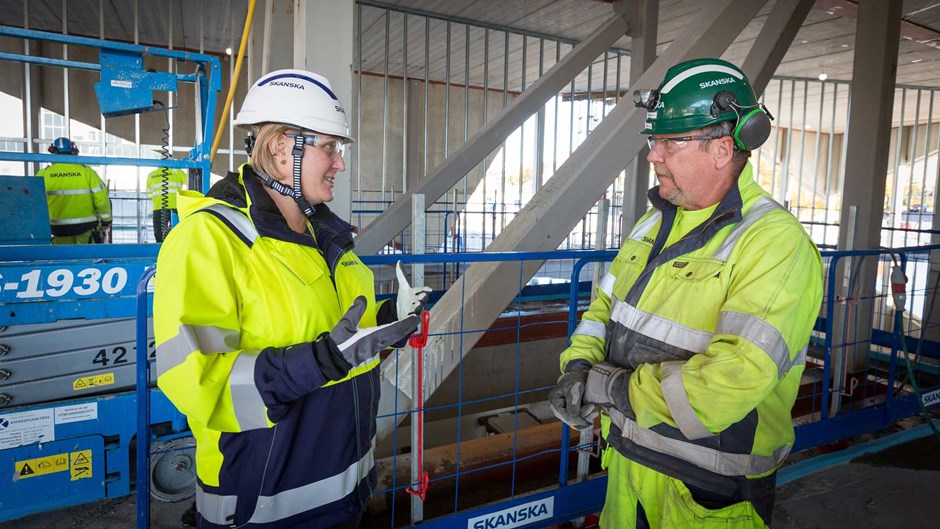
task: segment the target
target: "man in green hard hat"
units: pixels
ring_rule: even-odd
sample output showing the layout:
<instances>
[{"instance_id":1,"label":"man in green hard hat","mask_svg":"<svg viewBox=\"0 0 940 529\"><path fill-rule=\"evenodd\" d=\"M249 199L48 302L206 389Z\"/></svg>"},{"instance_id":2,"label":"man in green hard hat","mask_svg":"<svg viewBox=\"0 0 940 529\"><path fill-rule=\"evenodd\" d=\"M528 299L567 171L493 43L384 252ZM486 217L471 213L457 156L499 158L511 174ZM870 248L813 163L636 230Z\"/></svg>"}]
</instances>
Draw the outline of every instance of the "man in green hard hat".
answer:
<instances>
[{"instance_id":1,"label":"man in green hard hat","mask_svg":"<svg viewBox=\"0 0 940 529\"><path fill-rule=\"evenodd\" d=\"M697 59L672 66L657 90L637 90L633 102L648 113L644 131L650 147L648 158L660 183L648 193L653 207L637 222L607 274L596 286L597 296L572 336L571 346L560 355L561 376L549 399L555 415L574 428L591 429L598 414L605 447L601 465L608 470L608 491L600 522L602 528L764 527L771 524L776 472L794 444L794 433L790 416L804 368L808 340L822 300L822 266L819 252L798 221L755 182L748 156L769 137L771 117L757 99L745 74L733 64L717 59Z\"/></svg>"}]
</instances>

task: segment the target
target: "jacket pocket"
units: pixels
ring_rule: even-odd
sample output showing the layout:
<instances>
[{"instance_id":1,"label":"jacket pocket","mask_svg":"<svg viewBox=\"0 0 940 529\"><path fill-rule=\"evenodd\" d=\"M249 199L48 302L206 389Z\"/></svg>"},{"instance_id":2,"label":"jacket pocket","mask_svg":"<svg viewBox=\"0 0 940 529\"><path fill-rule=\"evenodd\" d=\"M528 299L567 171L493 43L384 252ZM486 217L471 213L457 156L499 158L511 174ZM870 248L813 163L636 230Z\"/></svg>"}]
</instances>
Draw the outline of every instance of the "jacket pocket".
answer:
<instances>
[{"instance_id":1,"label":"jacket pocket","mask_svg":"<svg viewBox=\"0 0 940 529\"><path fill-rule=\"evenodd\" d=\"M743 501L724 507L713 509L706 508L695 501L690 491L681 481L669 478L663 496L663 504L661 514L661 527L678 527L696 529L730 529L734 528L751 529L765 527L761 520L750 501Z\"/></svg>"},{"instance_id":2,"label":"jacket pocket","mask_svg":"<svg viewBox=\"0 0 940 529\"><path fill-rule=\"evenodd\" d=\"M647 288L647 292L640 304L641 308L646 307L668 306L674 320L698 329L713 329L722 305L726 300L731 280L731 265L715 259L680 258L663 265L658 272L659 278Z\"/></svg>"},{"instance_id":3,"label":"jacket pocket","mask_svg":"<svg viewBox=\"0 0 940 529\"><path fill-rule=\"evenodd\" d=\"M279 241L273 241L270 255L279 263L306 286L312 285L322 276L328 273L325 268L326 264L322 257L318 255L311 255L311 251L316 254L317 250L290 243L286 243Z\"/></svg>"},{"instance_id":4,"label":"jacket pocket","mask_svg":"<svg viewBox=\"0 0 940 529\"><path fill-rule=\"evenodd\" d=\"M714 279L720 279L727 264L723 261L712 259L690 258L684 258L680 257L666 265L668 268L668 275L675 280L696 282Z\"/></svg>"},{"instance_id":5,"label":"jacket pocket","mask_svg":"<svg viewBox=\"0 0 940 529\"><path fill-rule=\"evenodd\" d=\"M636 281L642 271L649 253L650 245L642 242L629 240L624 243L623 248L615 258L612 268L617 267L617 272L616 279L612 290L613 296L620 300L624 300L630 288Z\"/></svg>"}]
</instances>

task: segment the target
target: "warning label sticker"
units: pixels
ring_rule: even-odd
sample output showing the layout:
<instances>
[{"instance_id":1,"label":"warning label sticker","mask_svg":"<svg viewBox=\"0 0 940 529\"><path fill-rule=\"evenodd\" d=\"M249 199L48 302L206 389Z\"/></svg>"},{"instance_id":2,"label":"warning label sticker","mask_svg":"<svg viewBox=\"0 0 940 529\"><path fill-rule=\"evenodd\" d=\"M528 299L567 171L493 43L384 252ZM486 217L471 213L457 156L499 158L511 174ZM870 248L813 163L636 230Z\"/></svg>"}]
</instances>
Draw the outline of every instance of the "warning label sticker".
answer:
<instances>
[{"instance_id":1,"label":"warning label sticker","mask_svg":"<svg viewBox=\"0 0 940 529\"><path fill-rule=\"evenodd\" d=\"M69 454L70 458L70 467L71 481L92 477L92 450L84 450L82 451L72 452Z\"/></svg>"},{"instance_id":2,"label":"warning label sticker","mask_svg":"<svg viewBox=\"0 0 940 529\"><path fill-rule=\"evenodd\" d=\"M40 458L14 462L14 480L35 477L58 472L63 472L69 469L69 454L59 454Z\"/></svg>"},{"instance_id":3,"label":"warning label sticker","mask_svg":"<svg viewBox=\"0 0 940 529\"><path fill-rule=\"evenodd\" d=\"M114 373L106 373L104 374L79 378L73 382L73 390L77 391L90 389L97 387L111 385L115 383L115 378Z\"/></svg>"},{"instance_id":4,"label":"warning label sticker","mask_svg":"<svg viewBox=\"0 0 940 529\"><path fill-rule=\"evenodd\" d=\"M53 411L49 409L5 414L0 410L0 450L26 445L38 442L49 442L55 440L55 431Z\"/></svg>"},{"instance_id":5,"label":"warning label sticker","mask_svg":"<svg viewBox=\"0 0 940 529\"><path fill-rule=\"evenodd\" d=\"M97 420L98 404L96 402L77 405L61 406L55 408L55 424L63 424L87 420Z\"/></svg>"}]
</instances>

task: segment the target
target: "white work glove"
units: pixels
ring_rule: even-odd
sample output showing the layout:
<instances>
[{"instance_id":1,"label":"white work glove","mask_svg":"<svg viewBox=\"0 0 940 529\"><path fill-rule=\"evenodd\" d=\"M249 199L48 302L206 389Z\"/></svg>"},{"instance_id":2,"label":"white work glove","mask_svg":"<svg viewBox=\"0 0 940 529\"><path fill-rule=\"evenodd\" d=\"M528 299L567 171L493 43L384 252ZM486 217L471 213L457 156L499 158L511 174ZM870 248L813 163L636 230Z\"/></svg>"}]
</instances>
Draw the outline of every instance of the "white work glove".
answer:
<instances>
[{"instance_id":1,"label":"white work glove","mask_svg":"<svg viewBox=\"0 0 940 529\"><path fill-rule=\"evenodd\" d=\"M400 319L410 315L414 315L419 316L423 310L429 298L431 288L426 286L422 287L411 287L404 273L401 261L396 262L396 272L398 283L398 290L396 300L396 316Z\"/></svg>"},{"instance_id":2,"label":"white work glove","mask_svg":"<svg viewBox=\"0 0 940 529\"><path fill-rule=\"evenodd\" d=\"M410 336L417 329L418 318L415 314L391 323L372 327L359 328L359 323L367 307L367 301L365 297L359 295L354 301L352 305L333 330L320 336L318 340L329 344L331 350L337 352L349 365L348 370L372 360L382 351Z\"/></svg>"}]
</instances>

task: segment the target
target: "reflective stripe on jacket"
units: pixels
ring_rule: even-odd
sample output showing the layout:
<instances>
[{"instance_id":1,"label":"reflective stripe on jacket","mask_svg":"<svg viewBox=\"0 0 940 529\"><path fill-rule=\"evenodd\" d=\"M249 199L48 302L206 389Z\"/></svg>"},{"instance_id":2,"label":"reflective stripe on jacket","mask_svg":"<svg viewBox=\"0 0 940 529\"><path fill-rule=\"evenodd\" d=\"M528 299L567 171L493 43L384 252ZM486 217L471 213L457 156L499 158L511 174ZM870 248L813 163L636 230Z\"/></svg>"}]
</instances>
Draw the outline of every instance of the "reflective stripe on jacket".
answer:
<instances>
[{"instance_id":1,"label":"reflective stripe on jacket","mask_svg":"<svg viewBox=\"0 0 940 529\"><path fill-rule=\"evenodd\" d=\"M681 480L711 490L727 478L740 486L740 478L768 475L780 465L795 440L790 416L804 367L808 339L818 313L822 296L822 265L819 253L799 222L755 183L749 163L733 187L707 220L667 247L678 209L660 198L655 188L648 194L655 207L639 220L609 269L609 274L596 286L597 296L574 333L571 346L561 354L562 369L570 360L585 359L592 364L605 359L634 371L629 381L629 411L602 416L602 431L608 442L626 457Z\"/></svg>"},{"instance_id":2,"label":"reflective stripe on jacket","mask_svg":"<svg viewBox=\"0 0 940 529\"><path fill-rule=\"evenodd\" d=\"M147 191L148 195L152 200L154 210L167 209L176 209L177 205L177 193L182 190L187 181L187 176L185 172L179 169L169 169L159 168L148 174L147 181ZM166 196L166 204L164 204L163 197Z\"/></svg>"},{"instance_id":3,"label":"reflective stripe on jacket","mask_svg":"<svg viewBox=\"0 0 940 529\"><path fill-rule=\"evenodd\" d=\"M51 226L55 235L73 235L92 229L101 222L110 223L112 219L108 188L94 170L87 166L77 164L57 163L40 170L36 175L44 179Z\"/></svg>"},{"instance_id":4,"label":"reflective stripe on jacket","mask_svg":"<svg viewBox=\"0 0 940 529\"><path fill-rule=\"evenodd\" d=\"M291 231L247 164L238 175L229 174L246 203L241 208L188 191L181 192L179 201L180 223L170 232L158 255L154 300L154 327L157 346L158 385L188 419L196 441L197 507L208 527L226 527L252 523L251 527L329 527L361 513L375 483L373 459L375 420L379 398L378 360L354 368L345 379L331 383L321 371L309 348L288 347L312 341L333 328L357 296L365 296L369 304L360 326L376 325L373 274L351 251L350 227L321 205L316 210L330 232L315 242L308 232L299 235ZM324 256L339 255L330 266Z\"/></svg>"}]
</instances>

